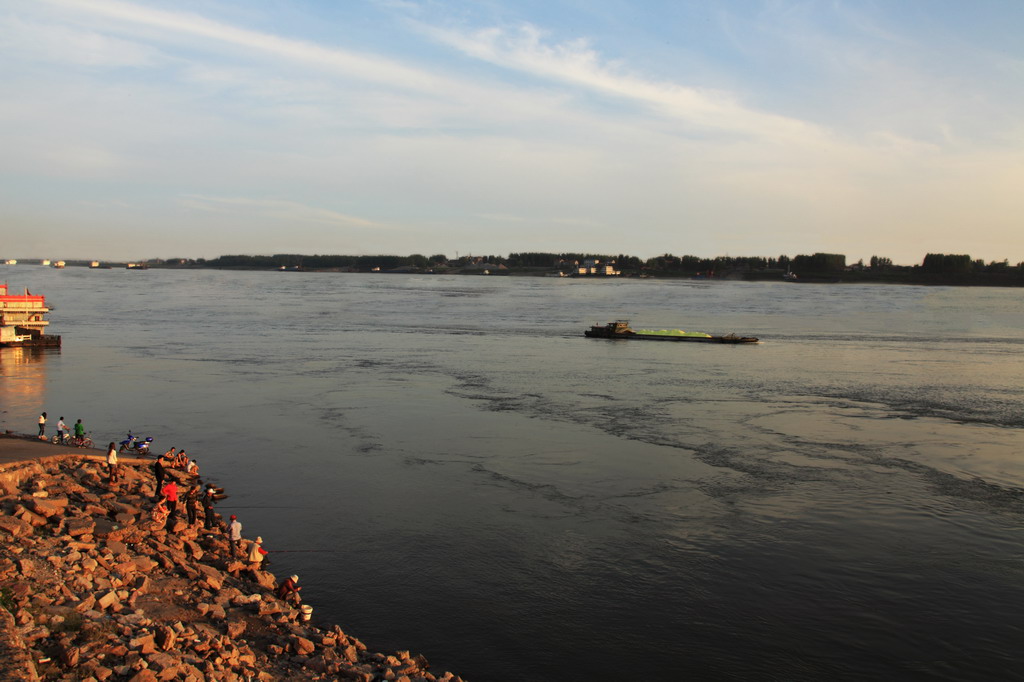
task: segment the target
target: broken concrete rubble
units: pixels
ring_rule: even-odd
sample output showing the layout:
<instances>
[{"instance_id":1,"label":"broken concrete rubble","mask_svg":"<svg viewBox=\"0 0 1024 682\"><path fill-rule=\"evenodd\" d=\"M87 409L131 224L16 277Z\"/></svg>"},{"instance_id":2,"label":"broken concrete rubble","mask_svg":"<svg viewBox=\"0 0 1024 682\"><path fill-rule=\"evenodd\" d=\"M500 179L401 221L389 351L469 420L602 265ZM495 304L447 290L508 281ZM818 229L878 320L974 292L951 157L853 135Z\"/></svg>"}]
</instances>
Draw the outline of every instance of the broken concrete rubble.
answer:
<instances>
[{"instance_id":1,"label":"broken concrete rubble","mask_svg":"<svg viewBox=\"0 0 1024 682\"><path fill-rule=\"evenodd\" d=\"M315 626L301 620L298 607L275 598L276 577L233 560L225 533L204 533L202 520L190 527L180 516L170 532L149 520L155 483L148 461L121 460L125 474L119 483L108 485L102 457L71 454L0 467L0 604L3 615L0 625L0 679L153 681L184 680L408 680L412 682L462 682L458 675L431 673L425 658L404 652L378 655L337 626Z\"/></svg>"}]
</instances>

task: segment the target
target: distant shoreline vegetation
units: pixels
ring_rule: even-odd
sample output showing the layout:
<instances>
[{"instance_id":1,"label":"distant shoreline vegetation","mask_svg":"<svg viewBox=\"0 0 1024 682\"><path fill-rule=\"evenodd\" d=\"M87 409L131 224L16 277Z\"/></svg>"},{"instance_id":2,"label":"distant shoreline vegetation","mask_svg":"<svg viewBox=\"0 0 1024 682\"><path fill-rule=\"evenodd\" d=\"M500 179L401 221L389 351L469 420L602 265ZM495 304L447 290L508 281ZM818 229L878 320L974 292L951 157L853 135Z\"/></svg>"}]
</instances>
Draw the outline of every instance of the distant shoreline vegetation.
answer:
<instances>
[{"instance_id":1,"label":"distant shoreline vegetation","mask_svg":"<svg viewBox=\"0 0 1024 682\"><path fill-rule=\"evenodd\" d=\"M772 258L723 256L712 258L666 254L645 260L623 254L521 252L507 255L466 256L450 259L441 253L429 257L418 254L408 256L386 255L363 256L282 254L269 255L226 255L211 259L170 258L131 262L65 261L66 266L153 268L207 268L287 271L416 274L470 274L607 278L613 277L669 278L745 281L787 280L793 282L861 283L866 282L968 286L1024 286L1024 263L1010 264L1007 260L987 262L959 254L927 254L920 265L894 265L889 258L872 256L869 262L846 263L846 255L823 253ZM50 265L49 261L30 259L16 263Z\"/></svg>"}]
</instances>

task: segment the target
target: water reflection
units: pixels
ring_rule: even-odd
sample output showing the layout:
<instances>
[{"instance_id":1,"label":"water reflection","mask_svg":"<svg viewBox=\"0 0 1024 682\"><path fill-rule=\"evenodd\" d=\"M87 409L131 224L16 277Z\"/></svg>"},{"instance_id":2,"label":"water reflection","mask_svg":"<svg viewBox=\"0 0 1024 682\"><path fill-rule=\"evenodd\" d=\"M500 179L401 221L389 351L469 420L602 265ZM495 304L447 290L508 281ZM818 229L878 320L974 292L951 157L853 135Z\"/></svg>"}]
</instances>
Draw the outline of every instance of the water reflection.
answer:
<instances>
[{"instance_id":1,"label":"water reflection","mask_svg":"<svg viewBox=\"0 0 1024 682\"><path fill-rule=\"evenodd\" d=\"M4 405L5 428L20 432L28 432L44 401L47 385L47 363L49 356L61 353L59 348L12 347L0 349L0 375L3 379L0 383L0 404Z\"/></svg>"}]
</instances>

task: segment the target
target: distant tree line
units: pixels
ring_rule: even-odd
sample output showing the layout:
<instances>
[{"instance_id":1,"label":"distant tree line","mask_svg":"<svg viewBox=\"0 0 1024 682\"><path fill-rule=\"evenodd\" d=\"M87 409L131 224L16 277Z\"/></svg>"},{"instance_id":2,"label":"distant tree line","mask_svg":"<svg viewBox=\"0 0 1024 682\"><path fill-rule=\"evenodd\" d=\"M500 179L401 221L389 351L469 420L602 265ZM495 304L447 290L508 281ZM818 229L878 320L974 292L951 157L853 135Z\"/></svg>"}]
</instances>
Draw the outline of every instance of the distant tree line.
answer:
<instances>
[{"instance_id":1,"label":"distant tree line","mask_svg":"<svg viewBox=\"0 0 1024 682\"><path fill-rule=\"evenodd\" d=\"M428 267L431 263L426 257L416 254L409 256L386 255L364 256L328 255L277 254L270 256L228 255L206 261L205 266L217 268L250 268L261 269L300 268L315 270L346 269L361 270L371 270L375 268L388 270L406 266L417 267Z\"/></svg>"},{"instance_id":2,"label":"distant tree line","mask_svg":"<svg viewBox=\"0 0 1024 682\"><path fill-rule=\"evenodd\" d=\"M513 252L506 257L498 255L466 256L450 259L443 254L425 255L314 255L292 254L256 255L226 255L213 259L152 259L149 263L166 267L202 267L225 268L330 270L361 272L378 271L471 272L487 269L492 272L546 272L560 270L570 274L587 260L612 265L625 276L682 277L745 279L776 279L791 271L800 279L824 277L832 281L874 281L966 284L1024 285L1024 263L1010 264L1008 260L987 262L961 254L928 253L920 265L904 266L894 265L890 258L874 255L866 264L862 261L848 265L844 254L819 253L772 257L750 256L721 256L710 258L666 253L646 260L626 254L531 252Z\"/></svg>"}]
</instances>

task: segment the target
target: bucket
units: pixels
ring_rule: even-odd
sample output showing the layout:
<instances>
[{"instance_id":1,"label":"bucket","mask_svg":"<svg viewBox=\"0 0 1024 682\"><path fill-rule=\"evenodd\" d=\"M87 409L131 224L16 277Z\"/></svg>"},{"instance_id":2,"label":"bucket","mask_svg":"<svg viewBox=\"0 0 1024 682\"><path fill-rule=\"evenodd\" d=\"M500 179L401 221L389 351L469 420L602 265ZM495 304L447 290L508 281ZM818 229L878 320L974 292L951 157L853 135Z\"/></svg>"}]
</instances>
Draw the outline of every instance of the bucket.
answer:
<instances>
[{"instance_id":1,"label":"bucket","mask_svg":"<svg viewBox=\"0 0 1024 682\"><path fill-rule=\"evenodd\" d=\"M300 617L303 622L308 622L311 618L313 610L313 607L309 605L301 605L301 613Z\"/></svg>"}]
</instances>

